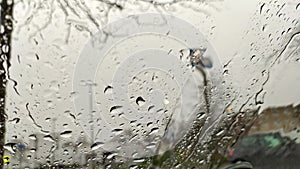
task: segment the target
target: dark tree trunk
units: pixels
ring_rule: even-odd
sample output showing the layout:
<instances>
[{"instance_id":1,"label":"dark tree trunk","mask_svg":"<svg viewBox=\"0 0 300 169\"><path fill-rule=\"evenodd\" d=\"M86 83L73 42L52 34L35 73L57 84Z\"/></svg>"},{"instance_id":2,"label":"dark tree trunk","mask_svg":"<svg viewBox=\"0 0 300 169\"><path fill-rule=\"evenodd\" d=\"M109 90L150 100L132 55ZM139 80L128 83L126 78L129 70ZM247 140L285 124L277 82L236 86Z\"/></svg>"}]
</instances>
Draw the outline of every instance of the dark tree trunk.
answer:
<instances>
[{"instance_id":1,"label":"dark tree trunk","mask_svg":"<svg viewBox=\"0 0 300 169\"><path fill-rule=\"evenodd\" d=\"M6 69L9 67L10 63L9 63L11 51L11 36L13 25L13 20L12 16L13 10L13 0L3 0L0 2L1 4L1 10L0 31L1 36L0 49L0 158L1 156L0 163L0 169L4 168L3 167L3 163L2 156L3 158L4 149L3 147L5 143L5 130L6 132L5 123L6 119L5 106L6 84L8 75L7 76L8 71Z\"/></svg>"}]
</instances>

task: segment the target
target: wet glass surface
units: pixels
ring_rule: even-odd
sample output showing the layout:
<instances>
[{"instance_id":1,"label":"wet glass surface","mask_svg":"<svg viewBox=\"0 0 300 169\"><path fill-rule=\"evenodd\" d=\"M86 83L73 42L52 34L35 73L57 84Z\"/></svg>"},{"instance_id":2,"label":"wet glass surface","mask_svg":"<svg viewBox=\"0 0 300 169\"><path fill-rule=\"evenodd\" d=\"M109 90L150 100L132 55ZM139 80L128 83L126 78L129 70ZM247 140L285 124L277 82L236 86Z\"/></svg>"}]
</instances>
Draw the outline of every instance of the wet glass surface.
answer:
<instances>
[{"instance_id":1,"label":"wet glass surface","mask_svg":"<svg viewBox=\"0 0 300 169\"><path fill-rule=\"evenodd\" d=\"M299 23L300 3L293 0L272 1L252 0L243 1L237 0L190 1L172 0L135 1L119 0L114 1L56 0L14 0L1 0L1 57L0 76L2 83L0 90L1 98L1 126L4 168L47 168L54 166L62 168L213 168L232 167L241 161L240 166L270 168L269 162L259 163L255 159L242 156L236 157L244 148L238 147L256 136L265 141L268 148L259 151L275 151L267 145L283 145L281 138L293 140L286 152L297 152L299 137L300 67L300 28ZM292 161L298 157L297 153L290 157L289 168L297 168L297 164ZM282 163L289 161L283 158ZM271 133L277 133L276 137Z\"/></svg>"}]
</instances>

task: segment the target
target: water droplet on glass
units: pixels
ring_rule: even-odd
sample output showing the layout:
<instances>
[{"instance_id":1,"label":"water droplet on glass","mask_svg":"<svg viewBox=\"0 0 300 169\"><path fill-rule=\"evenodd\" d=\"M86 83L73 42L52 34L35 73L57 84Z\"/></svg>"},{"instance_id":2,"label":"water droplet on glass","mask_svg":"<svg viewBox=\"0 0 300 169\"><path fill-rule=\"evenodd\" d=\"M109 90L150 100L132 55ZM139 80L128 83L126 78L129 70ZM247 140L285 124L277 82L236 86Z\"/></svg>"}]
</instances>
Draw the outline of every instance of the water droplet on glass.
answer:
<instances>
[{"instance_id":1,"label":"water droplet on glass","mask_svg":"<svg viewBox=\"0 0 300 169\"><path fill-rule=\"evenodd\" d=\"M55 142L54 138L50 135L47 135L43 137L44 140L52 142Z\"/></svg>"},{"instance_id":2,"label":"water droplet on glass","mask_svg":"<svg viewBox=\"0 0 300 169\"><path fill-rule=\"evenodd\" d=\"M111 114L118 114L122 112L121 108L123 107L121 106L112 106L109 111L110 111Z\"/></svg>"},{"instance_id":3,"label":"water droplet on glass","mask_svg":"<svg viewBox=\"0 0 300 169\"><path fill-rule=\"evenodd\" d=\"M140 96L136 98L136 104L141 107L142 106L145 104L145 101L143 97Z\"/></svg>"},{"instance_id":4,"label":"water droplet on glass","mask_svg":"<svg viewBox=\"0 0 300 169\"><path fill-rule=\"evenodd\" d=\"M9 51L9 46L8 45L4 45L2 46L2 50L4 53L8 53Z\"/></svg>"},{"instance_id":5,"label":"water droplet on glass","mask_svg":"<svg viewBox=\"0 0 300 169\"><path fill-rule=\"evenodd\" d=\"M28 139L35 140L37 139L36 135L32 134L28 136L30 138Z\"/></svg>"},{"instance_id":6,"label":"water droplet on glass","mask_svg":"<svg viewBox=\"0 0 300 169\"><path fill-rule=\"evenodd\" d=\"M104 145L104 143L102 142L94 142L96 143L92 144L91 149L94 151L98 149Z\"/></svg>"},{"instance_id":7,"label":"water droplet on glass","mask_svg":"<svg viewBox=\"0 0 300 169\"><path fill-rule=\"evenodd\" d=\"M112 93L113 87L111 86L106 86L104 90L104 93L107 94L112 94L113 92Z\"/></svg>"},{"instance_id":8,"label":"water droplet on glass","mask_svg":"<svg viewBox=\"0 0 300 169\"><path fill-rule=\"evenodd\" d=\"M72 136L72 131L68 130L69 131L64 131L60 133L60 136L63 138L68 138Z\"/></svg>"}]
</instances>

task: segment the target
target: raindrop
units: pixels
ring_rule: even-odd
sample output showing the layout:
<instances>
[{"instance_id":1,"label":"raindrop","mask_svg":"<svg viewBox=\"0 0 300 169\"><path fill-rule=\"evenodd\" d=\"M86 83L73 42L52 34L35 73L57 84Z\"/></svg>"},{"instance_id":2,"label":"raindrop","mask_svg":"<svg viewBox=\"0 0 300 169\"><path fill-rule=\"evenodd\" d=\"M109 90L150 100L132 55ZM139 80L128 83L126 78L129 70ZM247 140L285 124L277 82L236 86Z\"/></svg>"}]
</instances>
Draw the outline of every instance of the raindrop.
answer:
<instances>
[{"instance_id":1,"label":"raindrop","mask_svg":"<svg viewBox=\"0 0 300 169\"><path fill-rule=\"evenodd\" d=\"M78 142L80 143L77 143L76 147L78 148L82 146L83 144L83 142Z\"/></svg>"},{"instance_id":2,"label":"raindrop","mask_svg":"<svg viewBox=\"0 0 300 169\"><path fill-rule=\"evenodd\" d=\"M11 0L7 0L7 2L5 2L9 5L12 5L13 1Z\"/></svg>"},{"instance_id":3,"label":"raindrop","mask_svg":"<svg viewBox=\"0 0 300 169\"><path fill-rule=\"evenodd\" d=\"M38 45L38 42L35 38L33 39L36 45Z\"/></svg>"},{"instance_id":4,"label":"raindrop","mask_svg":"<svg viewBox=\"0 0 300 169\"><path fill-rule=\"evenodd\" d=\"M60 133L60 136L64 138L68 138L72 136L72 131L68 130L69 131L64 131Z\"/></svg>"},{"instance_id":5,"label":"raindrop","mask_svg":"<svg viewBox=\"0 0 300 169\"><path fill-rule=\"evenodd\" d=\"M137 121L138 120L134 120L130 121L130 124L134 125Z\"/></svg>"},{"instance_id":6,"label":"raindrop","mask_svg":"<svg viewBox=\"0 0 300 169\"><path fill-rule=\"evenodd\" d=\"M263 3L260 7L260 14L262 14L263 9L265 5L265 3Z\"/></svg>"},{"instance_id":7,"label":"raindrop","mask_svg":"<svg viewBox=\"0 0 300 169\"><path fill-rule=\"evenodd\" d=\"M64 155L68 155L69 153L67 149L66 148L63 152Z\"/></svg>"},{"instance_id":8,"label":"raindrop","mask_svg":"<svg viewBox=\"0 0 300 169\"><path fill-rule=\"evenodd\" d=\"M29 134L29 139L33 140L37 140L37 139L36 135L32 134L30 136Z\"/></svg>"},{"instance_id":9,"label":"raindrop","mask_svg":"<svg viewBox=\"0 0 300 169\"><path fill-rule=\"evenodd\" d=\"M139 167L136 165L131 165L129 169L137 169Z\"/></svg>"},{"instance_id":10,"label":"raindrop","mask_svg":"<svg viewBox=\"0 0 300 169\"><path fill-rule=\"evenodd\" d=\"M111 94L112 92L113 87L108 85L108 86L105 87L104 92L106 94Z\"/></svg>"},{"instance_id":11,"label":"raindrop","mask_svg":"<svg viewBox=\"0 0 300 169\"><path fill-rule=\"evenodd\" d=\"M54 138L50 135L46 135L46 137L45 135L43 139L47 141L54 142L55 142Z\"/></svg>"},{"instance_id":12,"label":"raindrop","mask_svg":"<svg viewBox=\"0 0 300 169\"><path fill-rule=\"evenodd\" d=\"M229 70L227 69L226 68L223 72L223 75L228 75L229 74Z\"/></svg>"},{"instance_id":13,"label":"raindrop","mask_svg":"<svg viewBox=\"0 0 300 169\"><path fill-rule=\"evenodd\" d=\"M143 97L139 96L138 98L137 96L136 103L138 106L143 106L145 103L145 99L144 101Z\"/></svg>"},{"instance_id":14,"label":"raindrop","mask_svg":"<svg viewBox=\"0 0 300 169\"><path fill-rule=\"evenodd\" d=\"M164 109L158 109L156 112L160 114L161 113L163 113Z\"/></svg>"},{"instance_id":15,"label":"raindrop","mask_svg":"<svg viewBox=\"0 0 300 169\"><path fill-rule=\"evenodd\" d=\"M225 134L225 130L221 129L223 130L221 130L215 135L217 136L221 136L224 132Z\"/></svg>"},{"instance_id":16,"label":"raindrop","mask_svg":"<svg viewBox=\"0 0 300 169\"><path fill-rule=\"evenodd\" d=\"M36 59L39 60L39 55L35 53Z\"/></svg>"},{"instance_id":17,"label":"raindrop","mask_svg":"<svg viewBox=\"0 0 300 169\"><path fill-rule=\"evenodd\" d=\"M9 46L8 45L4 45L2 46L2 50L4 53L8 53L9 51Z\"/></svg>"},{"instance_id":18,"label":"raindrop","mask_svg":"<svg viewBox=\"0 0 300 169\"><path fill-rule=\"evenodd\" d=\"M4 26L2 25L0 25L0 33L3 34L5 30Z\"/></svg>"},{"instance_id":19,"label":"raindrop","mask_svg":"<svg viewBox=\"0 0 300 169\"><path fill-rule=\"evenodd\" d=\"M104 143L102 142L94 142L96 143L92 144L91 149L94 151L98 149L104 145Z\"/></svg>"},{"instance_id":20,"label":"raindrop","mask_svg":"<svg viewBox=\"0 0 300 169\"><path fill-rule=\"evenodd\" d=\"M148 122L147 124L147 128L148 127L154 123L152 122Z\"/></svg>"},{"instance_id":21,"label":"raindrop","mask_svg":"<svg viewBox=\"0 0 300 169\"><path fill-rule=\"evenodd\" d=\"M158 131L160 129L157 127L153 127L155 128L152 128L149 134L150 135Z\"/></svg>"},{"instance_id":22,"label":"raindrop","mask_svg":"<svg viewBox=\"0 0 300 169\"><path fill-rule=\"evenodd\" d=\"M156 145L153 143L151 143L146 146L147 149L151 149L155 148Z\"/></svg>"},{"instance_id":23,"label":"raindrop","mask_svg":"<svg viewBox=\"0 0 300 169\"><path fill-rule=\"evenodd\" d=\"M108 155L106 159L108 159L109 160L114 158L116 154L114 153L112 153Z\"/></svg>"},{"instance_id":24,"label":"raindrop","mask_svg":"<svg viewBox=\"0 0 300 169\"><path fill-rule=\"evenodd\" d=\"M169 104L169 100L168 99L164 99L164 103L165 105Z\"/></svg>"},{"instance_id":25,"label":"raindrop","mask_svg":"<svg viewBox=\"0 0 300 169\"><path fill-rule=\"evenodd\" d=\"M263 24L262 31L266 31L268 25L266 23L264 26Z\"/></svg>"},{"instance_id":26,"label":"raindrop","mask_svg":"<svg viewBox=\"0 0 300 169\"><path fill-rule=\"evenodd\" d=\"M19 123L20 119L21 118L15 118L9 121L10 122L14 122L15 124Z\"/></svg>"},{"instance_id":27,"label":"raindrop","mask_svg":"<svg viewBox=\"0 0 300 169\"><path fill-rule=\"evenodd\" d=\"M31 160L30 159L33 157L31 155L27 155L27 159Z\"/></svg>"},{"instance_id":28,"label":"raindrop","mask_svg":"<svg viewBox=\"0 0 300 169\"><path fill-rule=\"evenodd\" d=\"M153 111L153 108L156 106L153 105L151 106L149 106L148 111L149 113L152 109Z\"/></svg>"},{"instance_id":29,"label":"raindrop","mask_svg":"<svg viewBox=\"0 0 300 169\"><path fill-rule=\"evenodd\" d=\"M119 134L123 131L123 129L117 128L116 128L112 130L112 133L114 133L118 135Z\"/></svg>"},{"instance_id":30,"label":"raindrop","mask_svg":"<svg viewBox=\"0 0 300 169\"><path fill-rule=\"evenodd\" d=\"M134 159L134 161L132 162L139 163L144 162L146 160L144 158L140 158L138 159Z\"/></svg>"},{"instance_id":31,"label":"raindrop","mask_svg":"<svg viewBox=\"0 0 300 169\"><path fill-rule=\"evenodd\" d=\"M252 55L250 59L250 61L251 61L256 58L256 55Z\"/></svg>"},{"instance_id":32,"label":"raindrop","mask_svg":"<svg viewBox=\"0 0 300 169\"><path fill-rule=\"evenodd\" d=\"M123 108L121 107L123 106L112 106L109 111L110 111L110 113L114 114L118 114L119 113L118 110L119 109Z\"/></svg>"},{"instance_id":33,"label":"raindrop","mask_svg":"<svg viewBox=\"0 0 300 169\"><path fill-rule=\"evenodd\" d=\"M15 153L15 149L16 149L15 145L17 144L13 143L6 143L3 147L3 148L12 153Z\"/></svg>"},{"instance_id":34,"label":"raindrop","mask_svg":"<svg viewBox=\"0 0 300 169\"><path fill-rule=\"evenodd\" d=\"M136 77L133 77L132 80L134 83L138 83L139 81L140 80Z\"/></svg>"},{"instance_id":35,"label":"raindrop","mask_svg":"<svg viewBox=\"0 0 300 169\"><path fill-rule=\"evenodd\" d=\"M31 148L29 151L32 153L36 152L36 149L35 148Z\"/></svg>"}]
</instances>

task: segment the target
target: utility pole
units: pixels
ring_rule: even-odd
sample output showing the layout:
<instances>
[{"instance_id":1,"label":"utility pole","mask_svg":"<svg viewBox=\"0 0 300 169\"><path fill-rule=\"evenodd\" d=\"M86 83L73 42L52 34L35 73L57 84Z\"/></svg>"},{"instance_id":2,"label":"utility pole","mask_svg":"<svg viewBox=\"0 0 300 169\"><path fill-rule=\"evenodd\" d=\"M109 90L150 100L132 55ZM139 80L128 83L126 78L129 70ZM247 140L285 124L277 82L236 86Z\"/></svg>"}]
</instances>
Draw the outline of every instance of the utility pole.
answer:
<instances>
[{"instance_id":1,"label":"utility pole","mask_svg":"<svg viewBox=\"0 0 300 169\"><path fill-rule=\"evenodd\" d=\"M0 87L0 158L1 156L0 163L0 169L4 168L3 167L3 160L2 160L4 152L5 136L5 135L6 130L5 125L6 118L5 107L6 85L8 77L7 72L8 74L7 70L10 66L10 62L9 62L11 55L11 35L13 27L13 9L14 1L12 0L1 0L0 3L1 8L0 33Z\"/></svg>"},{"instance_id":2,"label":"utility pole","mask_svg":"<svg viewBox=\"0 0 300 169\"><path fill-rule=\"evenodd\" d=\"M93 145L94 141L94 117L93 112L94 114L93 103L93 88L95 85L95 83L91 83L93 82L87 84L87 85L89 88L89 92L88 90L89 96L89 112L90 120L89 118L90 128L90 132L91 142Z\"/></svg>"},{"instance_id":3,"label":"utility pole","mask_svg":"<svg viewBox=\"0 0 300 169\"><path fill-rule=\"evenodd\" d=\"M94 116L93 99L93 87L97 85L91 81L89 81L91 82L86 85L89 87L89 113L90 117L89 121L90 127L90 131L91 145L94 144L95 139L94 136ZM94 168L94 157L96 156L93 150L92 149L91 154L90 152L88 156L89 160L90 166L92 168Z\"/></svg>"}]
</instances>

